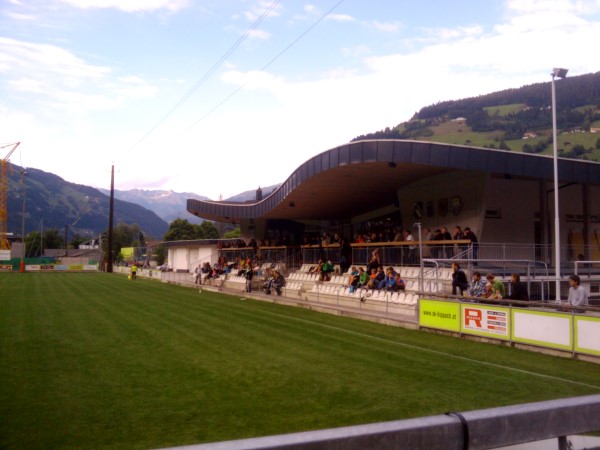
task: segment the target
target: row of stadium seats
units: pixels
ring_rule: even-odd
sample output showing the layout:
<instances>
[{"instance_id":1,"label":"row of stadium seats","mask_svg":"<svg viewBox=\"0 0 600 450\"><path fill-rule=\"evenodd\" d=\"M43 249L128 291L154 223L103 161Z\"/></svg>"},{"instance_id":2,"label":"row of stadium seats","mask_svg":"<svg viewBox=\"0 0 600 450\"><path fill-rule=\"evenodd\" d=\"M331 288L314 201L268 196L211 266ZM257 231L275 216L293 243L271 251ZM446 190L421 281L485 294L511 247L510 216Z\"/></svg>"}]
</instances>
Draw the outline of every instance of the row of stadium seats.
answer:
<instances>
[{"instance_id":1,"label":"row of stadium seats","mask_svg":"<svg viewBox=\"0 0 600 450\"><path fill-rule=\"evenodd\" d=\"M367 300L374 300L382 302L389 302L398 304L415 305L418 300L418 295L410 292L391 292L375 290L359 289L352 293L350 292L349 288L332 285L315 285L311 291L311 294L318 296L336 296L349 297Z\"/></svg>"}]
</instances>

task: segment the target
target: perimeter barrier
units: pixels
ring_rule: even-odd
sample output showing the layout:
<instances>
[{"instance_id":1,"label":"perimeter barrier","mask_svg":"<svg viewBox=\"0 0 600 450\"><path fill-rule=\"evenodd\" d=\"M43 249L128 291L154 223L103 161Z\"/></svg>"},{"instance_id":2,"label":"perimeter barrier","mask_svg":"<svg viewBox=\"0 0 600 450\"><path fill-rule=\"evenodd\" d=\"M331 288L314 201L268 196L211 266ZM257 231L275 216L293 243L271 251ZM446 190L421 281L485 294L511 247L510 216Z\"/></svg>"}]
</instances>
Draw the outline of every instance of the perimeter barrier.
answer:
<instances>
[{"instance_id":1,"label":"perimeter barrier","mask_svg":"<svg viewBox=\"0 0 600 450\"><path fill-rule=\"evenodd\" d=\"M442 449L451 450L483 450L557 438L557 449L566 450L570 447L569 436L600 430L600 394L578 397L464 412L449 412L443 415L330 429L223 442L175 447L179 450L265 450L269 449L292 450L366 450L370 449L387 450L407 449L416 450Z\"/></svg>"}]
</instances>

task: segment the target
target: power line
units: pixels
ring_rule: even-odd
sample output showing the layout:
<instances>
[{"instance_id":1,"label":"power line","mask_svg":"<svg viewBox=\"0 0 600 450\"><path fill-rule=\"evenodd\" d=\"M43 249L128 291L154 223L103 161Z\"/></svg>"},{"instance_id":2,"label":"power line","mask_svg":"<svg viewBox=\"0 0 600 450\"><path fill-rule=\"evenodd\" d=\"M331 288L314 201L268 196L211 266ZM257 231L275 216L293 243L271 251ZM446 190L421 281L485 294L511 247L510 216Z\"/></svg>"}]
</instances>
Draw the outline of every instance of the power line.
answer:
<instances>
[{"instance_id":1,"label":"power line","mask_svg":"<svg viewBox=\"0 0 600 450\"><path fill-rule=\"evenodd\" d=\"M275 56L263 66L258 71L264 71L285 53L313 29L323 20L344 2L346 0L339 0L338 2L322 15L309 27ZM240 91L250 82L250 79L233 91L220 102L207 112L199 119L181 133L180 136L186 133L196 126L202 121L219 108Z\"/></svg>"},{"instance_id":2,"label":"power line","mask_svg":"<svg viewBox=\"0 0 600 450\"><path fill-rule=\"evenodd\" d=\"M250 36L251 32L257 28L262 22L277 6L281 0L275 0L245 32L213 65L177 102L146 134L130 147L129 151L133 150L138 145L142 142L167 120L180 106L192 96L195 91L207 81L210 77L235 50Z\"/></svg>"}]
</instances>

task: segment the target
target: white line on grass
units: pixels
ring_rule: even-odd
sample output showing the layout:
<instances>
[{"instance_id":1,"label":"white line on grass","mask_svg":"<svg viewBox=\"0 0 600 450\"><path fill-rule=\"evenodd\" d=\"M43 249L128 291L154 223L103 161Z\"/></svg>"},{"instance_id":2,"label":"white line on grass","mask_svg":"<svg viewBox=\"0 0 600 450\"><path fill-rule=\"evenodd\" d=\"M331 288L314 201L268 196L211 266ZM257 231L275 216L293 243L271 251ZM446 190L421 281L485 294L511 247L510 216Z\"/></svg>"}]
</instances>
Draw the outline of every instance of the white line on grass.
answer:
<instances>
[{"instance_id":1,"label":"white line on grass","mask_svg":"<svg viewBox=\"0 0 600 450\"><path fill-rule=\"evenodd\" d=\"M405 343L357 332L334 326L312 321L305 319L293 317L269 311L268 314L279 317L298 321L327 328L345 333L380 341L412 349L452 358L469 362L520 373L567 383L590 388L600 390L600 386L593 385L558 377L534 372L509 366L502 365L474 359L440 351Z\"/></svg>"}]
</instances>

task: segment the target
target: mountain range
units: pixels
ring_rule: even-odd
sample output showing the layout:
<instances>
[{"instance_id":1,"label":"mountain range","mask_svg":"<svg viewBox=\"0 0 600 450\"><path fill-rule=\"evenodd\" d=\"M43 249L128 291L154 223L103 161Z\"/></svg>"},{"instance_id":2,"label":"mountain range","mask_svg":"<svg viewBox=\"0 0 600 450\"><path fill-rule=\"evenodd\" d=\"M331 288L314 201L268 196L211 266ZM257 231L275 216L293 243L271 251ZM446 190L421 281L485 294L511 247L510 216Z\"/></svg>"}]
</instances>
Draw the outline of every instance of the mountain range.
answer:
<instances>
[{"instance_id":1,"label":"mountain range","mask_svg":"<svg viewBox=\"0 0 600 450\"><path fill-rule=\"evenodd\" d=\"M74 235L93 238L108 229L109 207L110 201L109 197L96 188L69 182L58 176L35 168L28 168L23 172L27 175L20 177L23 169L13 164L9 176L9 183L7 197L7 208L8 212L7 231L19 236L23 227L26 235L30 232L53 228L68 231L70 240ZM129 224L138 224L145 235L160 239L168 229L168 223L154 212L137 204L121 200L115 197L113 221L115 225L121 222ZM23 194L25 199L25 217L23 222Z\"/></svg>"}]
</instances>

